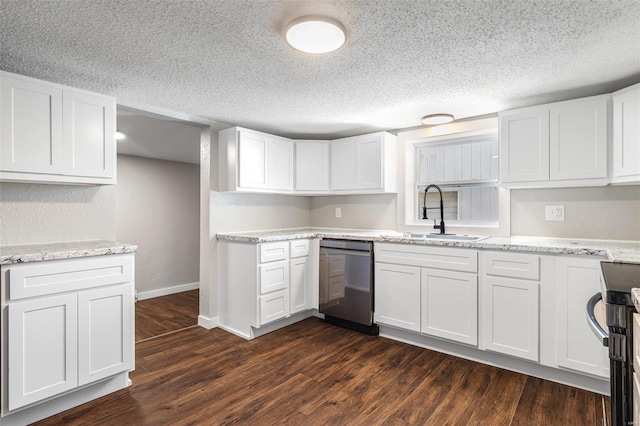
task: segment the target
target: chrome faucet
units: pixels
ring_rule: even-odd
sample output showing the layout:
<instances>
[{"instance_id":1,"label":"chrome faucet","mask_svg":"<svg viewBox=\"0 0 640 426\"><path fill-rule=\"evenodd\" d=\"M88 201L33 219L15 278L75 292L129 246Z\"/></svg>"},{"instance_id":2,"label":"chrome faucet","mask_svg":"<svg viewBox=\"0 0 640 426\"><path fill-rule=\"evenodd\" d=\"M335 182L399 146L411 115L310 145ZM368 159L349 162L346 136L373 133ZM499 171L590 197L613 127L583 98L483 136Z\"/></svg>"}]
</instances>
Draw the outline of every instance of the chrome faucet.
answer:
<instances>
[{"instance_id":1,"label":"chrome faucet","mask_svg":"<svg viewBox=\"0 0 640 426\"><path fill-rule=\"evenodd\" d=\"M425 189L424 193L423 214L423 219L428 219L427 212L428 208L426 207L427 193L430 188L436 188L440 195L440 214L441 218L440 221L440 225L436 225L436 219L434 219L434 229L439 229L441 234L445 234L444 210L443 207L443 199L442 192L439 186L434 184L429 184Z\"/></svg>"}]
</instances>

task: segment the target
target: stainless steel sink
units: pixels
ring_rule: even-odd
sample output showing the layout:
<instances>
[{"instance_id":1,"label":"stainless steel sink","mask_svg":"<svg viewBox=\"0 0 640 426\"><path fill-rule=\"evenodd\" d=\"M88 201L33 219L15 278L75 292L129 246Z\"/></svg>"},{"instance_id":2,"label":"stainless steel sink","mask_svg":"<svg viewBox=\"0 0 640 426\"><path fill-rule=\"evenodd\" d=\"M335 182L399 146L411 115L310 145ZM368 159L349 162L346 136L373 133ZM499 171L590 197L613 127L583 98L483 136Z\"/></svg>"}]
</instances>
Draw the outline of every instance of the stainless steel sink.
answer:
<instances>
[{"instance_id":1,"label":"stainless steel sink","mask_svg":"<svg viewBox=\"0 0 640 426\"><path fill-rule=\"evenodd\" d=\"M483 236L471 236L467 235L447 234L423 234L411 233L410 236L411 238L424 239L438 239L443 240L466 241L476 241L483 240L489 237Z\"/></svg>"}]
</instances>

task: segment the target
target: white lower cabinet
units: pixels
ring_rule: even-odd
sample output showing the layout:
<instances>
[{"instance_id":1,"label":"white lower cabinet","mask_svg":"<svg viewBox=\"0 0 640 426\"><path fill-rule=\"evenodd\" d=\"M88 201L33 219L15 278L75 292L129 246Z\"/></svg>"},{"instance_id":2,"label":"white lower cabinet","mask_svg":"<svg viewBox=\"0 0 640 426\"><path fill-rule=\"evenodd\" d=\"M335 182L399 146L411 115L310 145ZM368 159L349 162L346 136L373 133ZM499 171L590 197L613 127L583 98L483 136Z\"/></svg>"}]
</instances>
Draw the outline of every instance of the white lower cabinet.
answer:
<instances>
[{"instance_id":1,"label":"white lower cabinet","mask_svg":"<svg viewBox=\"0 0 640 426\"><path fill-rule=\"evenodd\" d=\"M539 315L538 311L539 301L539 283L535 281L528 281L508 278L488 277L483 277L483 319L482 317L484 345L486 349L538 362L539 356L538 346L539 342Z\"/></svg>"},{"instance_id":2,"label":"white lower cabinet","mask_svg":"<svg viewBox=\"0 0 640 426\"><path fill-rule=\"evenodd\" d=\"M539 361L539 345L540 335L539 330L540 270L540 257L533 254L514 253L507 251L497 252L481 251L482 320L483 347L488 350L534 361Z\"/></svg>"},{"instance_id":3,"label":"white lower cabinet","mask_svg":"<svg viewBox=\"0 0 640 426\"><path fill-rule=\"evenodd\" d=\"M310 271L310 260L308 256L304 256L290 260L290 265L289 269L290 273L290 313L292 314L313 308L312 307L312 295Z\"/></svg>"},{"instance_id":4,"label":"white lower cabinet","mask_svg":"<svg viewBox=\"0 0 640 426\"><path fill-rule=\"evenodd\" d=\"M410 266L376 263L375 268L375 323L384 324L419 332L421 325L420 321L421 285L420 268Z\"/></svg>"},{"instance_id":5,"label":"white lower cabinet","mask_svg":"<svg viewBox=\"0 0 640 426\"><path fill-rule=\"evenodd\" d=\"M78 316L81 320L78 325L78 381L80 386L90 383L133 368L133 346L128 343L134 340L133 327L133 320L134 312L132 287L128 284L118 286L103 288L78 293Z\"/></svg>"},{"instance_id":6,"label":"white lower cabinet","mask_svg":"<svg viewBox=\"0 0 640 426\"><path fill-rule=\"evenodd\" d=\"M559 257L556 262L556 336L557 362L558 366L602 377L609 377L609 362L607 349L595 338L587 322L585 308L589 299L601 290L600 283L600 260L566 257Z\"/></svg>"},{"instance_id":7,"label":"white lower cabinet","mask_svg":"<svg viewBox=\"0 0 640 426\"><path fill-rule=\"evenodd\" d=\"M477 274L465 273L445 270L427 269L421 269L421 333L472 345L477 345L478 329L478 319Z\"/></svg>"},{"instance_id":8,"label":"white lower cabinet","mask_svg":"<svg viewBox=\"0 0 640 426\"><path fill-rule=\"evenodd\" d=\"M289 316L289 293L287 289L276 292L259 297L259 320L260 325L264 325L273 321Z\"/></svg>"},{"instance_id":9,"label":"white lower cabinet","mask_svg":"<svg viewBox=\"0 0 640 426\"><path fill-rule=\"evenodd\" d=\"M8 409L13 410L78 387L78 337L77 294L66 295L35 299L12 304L8 308L8 365L9 375L8 386L9 392Z\"/></svg>"},{"instance_id":10,"label":"white lower cabinet","mask_svg":"<svg viewBox=\"0 0 640 426\"><path fill-rule=\"evenodd\" d=\"M233 241L220 241L218 253L220 268L219 297L219 327L247 339L251 339L288 324L281 321L291 319L292 315L305 313L318 308L320 267L319 260L319 239L299 239L298 240L261 243L257 244Z\"/></svg>"},{"instance_id":11,"label":"white lower cabinet","mask_svg":"<svg viewBox=\"0 0 640 426\"><path fill-rule=\"evenodd\" d=\"M374 246L376 259L375 270L375 321L379 323L471 345L477 345L478 328L477 301L477 251L473 250L380 243ZM458 267L464 272L451 270Z\"/></svg>"},{"instance_id":12,"label":"white lower cabinet","mask_svg":"<svg viewBox=\"0 0 640 426\"><path fill-rule=\"evenodd\" d=\"M3 306L7 313L6 335L3 331L3 358L8 377L3 379L3 390L8 396L3 402L3 414L45 400L133 369L134 365L134 338L133 255L111 255L76 259L7 265L2 267Z\"/></svg>"}]
</instances>

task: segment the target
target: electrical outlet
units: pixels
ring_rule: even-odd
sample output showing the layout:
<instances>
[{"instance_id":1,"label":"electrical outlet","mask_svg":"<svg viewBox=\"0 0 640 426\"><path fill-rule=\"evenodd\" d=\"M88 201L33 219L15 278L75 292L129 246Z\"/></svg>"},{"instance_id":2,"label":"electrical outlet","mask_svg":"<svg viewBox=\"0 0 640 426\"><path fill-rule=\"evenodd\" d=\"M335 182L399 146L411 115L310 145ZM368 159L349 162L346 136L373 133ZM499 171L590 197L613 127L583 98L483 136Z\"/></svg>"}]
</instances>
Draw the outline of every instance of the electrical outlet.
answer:
<instances>
[{"instance_id":1,"label":"electrical outlet","mask_svg":"<svg viewBox=\"0 0 640 426\"><path fill-rule=\"evenodd\" d=\"M564 205L557 205L555 206L545 206L545 213L546 221L565 221L564 212Z\"/></svg>"},{"instance_id":2,"label":"electrical outlet","mask_svg":"<svg viewBox=\"0 0 640 426\"><path fill-rule=\"evenodd\" d=\"M342 208L338 207L336 208L335 209L335 217L337 218L341 218L341 209Z\"/></svg>"}]
</instances>

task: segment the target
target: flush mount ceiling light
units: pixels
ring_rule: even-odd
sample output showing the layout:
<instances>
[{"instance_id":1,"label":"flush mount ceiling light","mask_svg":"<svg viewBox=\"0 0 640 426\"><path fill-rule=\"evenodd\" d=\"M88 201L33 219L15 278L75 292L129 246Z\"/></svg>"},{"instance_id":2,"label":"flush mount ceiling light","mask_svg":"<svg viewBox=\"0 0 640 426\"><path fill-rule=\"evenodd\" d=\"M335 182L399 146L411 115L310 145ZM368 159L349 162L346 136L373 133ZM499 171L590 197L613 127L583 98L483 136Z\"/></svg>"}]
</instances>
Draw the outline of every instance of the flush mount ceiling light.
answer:
<instances>
[{"instance_id":1,"label":"flush mount ceiling light","mask_svg":"<svg viewBox=\"0 0 640 426\"><path fill-rule=\"evenodd\" d=\"M125 139L126 137L127 136L123 133L118 131L115 134L115 139L119 141Z\"/></svg>"},{"instance_id":2,"label":"flush mount ceiling light","mask_svg":"<svg viewBox=\"0 0 640 426\"><path fill-rule=\"evenodd\" d=\"M335 19L323 16L315 15L310 15L297 18L290 22L286 28L285 37L288 44L295 49L306 53L319 54L328 53L337 50L345 43L346 37L345 27Z\"/></svg>"},{"instance_id":3,"label":"flush mount ceiling light","mask_svg":"<svg viewBox=\"0 0 640 426\"><path fill-rule=\"evenodd\" d=\"M426 125L435 125L448 123L454 121L454 116L450 114L439 113L437 114L433 114L425 116L421 118L421 122Z\"/></svg>"}]
</instances>

